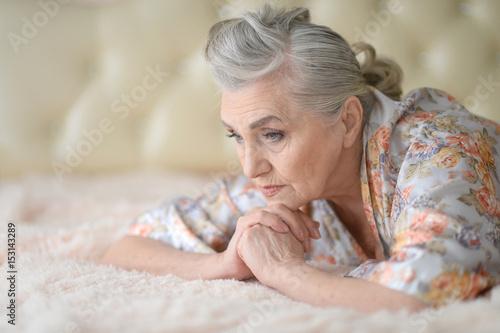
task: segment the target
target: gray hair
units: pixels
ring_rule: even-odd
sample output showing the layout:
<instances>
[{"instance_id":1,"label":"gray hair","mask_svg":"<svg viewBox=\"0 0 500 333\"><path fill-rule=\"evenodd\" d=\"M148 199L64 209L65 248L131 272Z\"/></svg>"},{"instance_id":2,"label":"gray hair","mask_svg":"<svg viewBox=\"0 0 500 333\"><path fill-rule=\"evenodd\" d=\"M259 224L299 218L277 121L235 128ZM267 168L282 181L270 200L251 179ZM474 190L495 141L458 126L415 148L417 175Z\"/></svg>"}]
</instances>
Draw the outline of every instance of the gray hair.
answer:
<instances>
[{"instance_id":1,"label":"gray hair","mask_svg":"<svg viewBox=\"0 0 500 333\"><path fill-rule=\"evenodd\" d=\"M365 43L355 43L352 49L342 37L327 27L310 23L309 10L305 8L283 9L267 4L255 12L247 12L243 17L221 21L213 26L210 30L204 53L215 81L223 91L236 91L260 80L268 80L278 87L283 83L284 93L294 106L303 111L313 111L329 119L335 120L340 112L346 99L351 96L356 96L361 103L367 118L374 102L373 92L366 86L373 86L392 99L400 100L401 92L402 69L393 60L376 58L375 48ZM363 51L365 60L361 66L355 56Z\"/></svg>"}]
</instances>

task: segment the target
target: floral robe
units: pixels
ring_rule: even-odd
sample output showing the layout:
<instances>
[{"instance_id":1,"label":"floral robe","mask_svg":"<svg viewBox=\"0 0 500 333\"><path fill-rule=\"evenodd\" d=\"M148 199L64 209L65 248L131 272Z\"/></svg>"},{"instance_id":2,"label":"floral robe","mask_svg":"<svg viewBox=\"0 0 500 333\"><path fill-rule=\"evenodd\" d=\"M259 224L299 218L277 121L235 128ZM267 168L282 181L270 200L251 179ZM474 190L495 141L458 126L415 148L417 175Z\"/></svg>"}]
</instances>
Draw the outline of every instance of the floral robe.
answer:
<instances>
[{"instance_id":1,"label":"floral robe","mask_svg":"<svg viewBox=\"0 0 500 333\"><path fill-rule=\"evenodd\" d=\"M321 240L313 240L313 250L306 255L306 260L326 261L330 263L355 266L348 276L372 281L417 297L427 303L438 306L457 300L469 299L500 282L500 204L497 193L500 189L498 153L499 149L500 125L472 114L447 93L435 89L423 88L412 91L400 102L393 101L373 88L376 99L370 118L364 128L364 153L360 173L360 179L365 211L371 230L384 252L385 259L381 261L369 259L338 218L327 200L317 200L310 203L308 212L312 218L320 223ZM218 189L197 199L175 198L143 214L131 224L128 233L150 237L182 250L209 253L219 252L225 249L235 229L238 218L254 207L267 205L264 198L247 178L240 176L221 180Z\"/></svg>"}]
</instances>

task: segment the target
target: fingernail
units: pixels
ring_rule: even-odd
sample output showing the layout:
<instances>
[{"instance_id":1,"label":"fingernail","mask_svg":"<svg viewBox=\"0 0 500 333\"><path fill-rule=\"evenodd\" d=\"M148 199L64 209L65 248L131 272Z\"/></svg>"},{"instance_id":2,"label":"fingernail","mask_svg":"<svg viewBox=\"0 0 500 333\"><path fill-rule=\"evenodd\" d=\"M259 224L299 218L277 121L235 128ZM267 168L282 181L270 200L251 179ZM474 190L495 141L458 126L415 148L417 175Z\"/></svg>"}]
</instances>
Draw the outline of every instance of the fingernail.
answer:
<instances>
[{"instance_id":1,"label":"fingernail","mask_svg":"<svg viewBox=\"0 0 500 333\"><path fill-rule=\"evenodd\" d=\"M321 238L321 234L320 234L319 230L315 229L314 231L313 229L313 234L314 238L319 239Z\"/></svg>"},{"instance_id":2,"label":"fingernail","mask_svg":"<svg viewBox=\"0 0 500 333\"><path fill-rule=\"evenodd\" d=\"M299 232L299 237L301 241L304 241L305 239L304 233L301 229Z\"/></svg>"}]
</instances>

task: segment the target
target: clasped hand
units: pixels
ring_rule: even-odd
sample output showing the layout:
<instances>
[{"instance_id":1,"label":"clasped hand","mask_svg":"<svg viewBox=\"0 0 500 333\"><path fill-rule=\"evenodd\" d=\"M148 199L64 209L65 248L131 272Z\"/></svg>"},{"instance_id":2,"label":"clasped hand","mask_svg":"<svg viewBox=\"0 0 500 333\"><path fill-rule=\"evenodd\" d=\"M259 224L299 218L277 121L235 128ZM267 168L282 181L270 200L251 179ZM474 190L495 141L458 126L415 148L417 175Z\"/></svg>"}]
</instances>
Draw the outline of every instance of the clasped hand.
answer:
<instances>
[{"instance_id":1,"label":"clasped hand","mask_svg":"<svg viewBox=\"0 0 500 333\"><path fill-rule=\"evenodd\" d=\"M319 223L314 221L302 211L292 211L283 205L279 204L265 207L256 207L238 220L236 230L226 250L223 254L224 263L234 278L242 280L255 276L260 282L273 288L277 270L284 265L293 263L304 262L304 252L311 251L311 238L320 239Z\"/></svg>"}]
</instances>

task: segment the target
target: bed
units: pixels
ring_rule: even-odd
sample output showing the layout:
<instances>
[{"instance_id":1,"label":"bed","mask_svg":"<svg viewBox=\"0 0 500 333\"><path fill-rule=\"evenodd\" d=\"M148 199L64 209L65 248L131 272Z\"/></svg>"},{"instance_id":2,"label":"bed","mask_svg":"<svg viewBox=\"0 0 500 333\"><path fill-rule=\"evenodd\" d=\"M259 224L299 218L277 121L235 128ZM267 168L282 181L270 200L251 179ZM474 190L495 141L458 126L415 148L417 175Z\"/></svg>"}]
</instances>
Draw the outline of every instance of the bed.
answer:
<instances>
[{"instance_id":1,"label":"bed","mask_svg":"<svg viewBox=\"0 0 500 333\"><path fill-rule=\"evenodd\" d=\"M158 203L162 197L180 193L188 195L194 190L203 188L211 180L194 174L154 171L142 171L93 176L72 176L61 182L54 176L27 175L15 180L3 180L0 185L0 217L15 224L17 236L17 311L15 331L22 332L385 332L497 332L500 325L500 286L496 287L486 296L467 303L452 304L444 308L426 310L412 315L404 311L392 313L384 311L369 315L349 309L313 307L290 299L256 281L217 280L213 281L187 281L172 275L156 276L142 272L125 270L96 263L106 248L125 234L130 219ZM323 263L320 267L334 274L344 274L350 268ZM10 327L3 314L0 324L1 332ZM6 256L4 250L0 255L4 273ZM7 284L2 280L2 297L6 296ZM1 230L1 240L5 241L7 229Z\"/></svg>"},{"instance_id":2,"label":"bed","mask_svg":"<svg viewBox=\"0 0 500 333\"><path fill-rule=\"evenodd\" d=\"M240 172L233 147L224 137L218 113L219 97L201 55L203 41L210 26L218 20L238 14L246 7L254 8L264 2L260 0L187 0L181 1L139 0L0 1L0 30L5 37L0 45L0 203L0 245L8 245L9 226L15 233L15 264L10 269L8 251L0 251L1 287L2 306L0 331L33 332L465 332L498 332L500 325L500 286L472 302L451 304L438 310L430 309L415 314L380 312L368 315L350 309L313 307L290 299L256 281L187 281L171 275L157 276L98 264L98 259L110 245L124 235L130 220L173 195L196 196L210 190L215 179ZM310 7L313 21L328 25L351 41L364 40L373 43L379 52L390 55L403 66L405 92L417 87L430 86L447 90L475 113L500 121L497 105L500 101L500 1L364 1L296 0L285 3ZM322 263L320 268L341 276L351 268ZM8 323L10 310L6 308L13 298L15 302L15 326ZM8 278L15 274L13 286ZM13 287L16 296L8 296Z\"/></svg>"}]
</instances>

